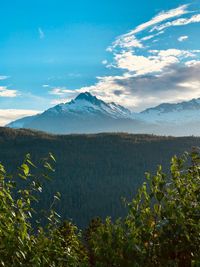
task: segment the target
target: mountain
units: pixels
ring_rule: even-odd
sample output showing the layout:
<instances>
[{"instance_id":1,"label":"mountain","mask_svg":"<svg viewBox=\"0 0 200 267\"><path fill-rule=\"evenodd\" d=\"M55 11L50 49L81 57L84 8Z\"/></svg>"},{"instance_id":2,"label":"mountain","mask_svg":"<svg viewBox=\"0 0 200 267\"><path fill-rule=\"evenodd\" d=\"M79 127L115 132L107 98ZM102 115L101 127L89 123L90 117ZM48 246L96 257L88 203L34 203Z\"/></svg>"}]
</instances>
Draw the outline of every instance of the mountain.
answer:
<instances>
[{"instance_id":1,"label":"mountain","mask_svg":"<svg viewBox=\"0 0 200 267\"><path fill-rule=\"evenodd\" d=\"M57 105L36 116L28 117L12 122L6 126L13 128L27 128L41 130L53 133L59 133L63 134L68 133L90 133L112 131L132 131L132 115L131 111L121 106L114 103L106 103L87 92L79 94L74 100L67 103Z\"/></svg>"},{"instance_id":2,"label":"mountain","mask_svg":"<svg viewBox=\"0 0 200 267\"><path fill-rule=\"evenodd\" d=\"M27 124L31 123L38 115L34 115L32 116L28 116L14 121L8 124L7 126L11 128L17 128L15 129L19 128L22 128Z\"/></svg>"},{"instance_id":3,"label":"mountain","mask_svg":"<svg viewBox=\"0 0 200 267\"><path fill-rule=\"evenodd\" d=\"M61 200L56 208L63 219L72 218L75 223L84 228L93 217L99 216L104 218L108 215L114 219L123 215L125 211L122 197L131 200L138 188L144 182L144 173L148 171L155 174L156 169L159 164L163 165L164 171L169 168L170 159L174 154L179 155L186 151L190 151L192 146L200 146L200 138L192 137L168 137L149 135L137 135L122 133L110 133L75 135L56 135L25 129L18 129L0 128L0 161L6 168L9 174L18 172L17 166L23 163L23 159L26 154L30 152L32 160L36 165L41 164L41 158L45 158L49 152L52 152L56 159L55 168L52 179L45 184L39 208L47 210L52 202L53 196L58 190L61 194ZM32 168L37 172L40 168L36 169Z\"/></svg>"},{"instance_id":4,"label":"mountain","mask_svg":"<svg viewBox=\"0 0 200 267\"><path fill-rule=\"evenodd\" d=\"M200 98L174 104L164 103L152 108L149 108L139 113L134 113L120 105L113 103L107 103L99 99L87 92L79 94L74 100L67 103L57 105L38 115L24 118L10 123L6 126L13 128L27 128L62 134L71 133L87 133L110 132L148 133L181 136L188 135L200 135Z\"/></svg>"},{"instance_id":5,"label":"mountain","mask_svg":"<svg viewBox=\"0 0 200 267\"><path fill-rule=\"evenodd\" d=\"M186 101L179 103L172 104L168 103L164 103L152 108L149 108L137 114L136 113L136 118L144 123L148 123L151 133L158 134L167 134L180 136L187 135L200 135L200 98L196 99L193 99L189 101Z\"/></svg>"},{"instance_id":6,"label":"mountain","mask_svg":"<svg viewBox=\"0 0 200 267\"><path fill-rule=\"evenodd\" d=\"M145 120L149 122L159 122L163 121L179 123L185 122L187 120L188 122L192 120L199 120L200 110L200 98L196 99L192 99L192 100L174 104L164 103L152 108L149 108L145 110L138 114L140 118Z\"/></svg>"},{"instance_id":7,"label":"mountain","mask_svg":"<svg viewBox=\"0 0 200 267\"><path fill-rule=\"evenodd\" d=\"M127 109L121 106L114 103L106 103L103 101L98 99L94 96L87 92L79 94L74 100L73 100L68 103L64 104L60 104L50 109L45 112L45 115L56 115L54 114L61 115L68 115L80 117L86 117L84 116L95 117L109 117L115 119L119 119L123 118L126 119L131 117L131 112Z\"/></svg>"}]
</instances>

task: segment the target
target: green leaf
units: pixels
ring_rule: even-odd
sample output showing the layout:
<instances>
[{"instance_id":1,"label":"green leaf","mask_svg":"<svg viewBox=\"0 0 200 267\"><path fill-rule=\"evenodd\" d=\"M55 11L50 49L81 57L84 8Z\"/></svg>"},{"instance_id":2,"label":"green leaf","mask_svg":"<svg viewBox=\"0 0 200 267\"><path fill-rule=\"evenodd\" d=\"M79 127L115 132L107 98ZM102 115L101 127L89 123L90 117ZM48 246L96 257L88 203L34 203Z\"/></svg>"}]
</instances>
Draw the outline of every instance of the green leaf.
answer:
<instances>
[{"instance_id":1,"label":"green leaf","mask_svg":"<svg viewBox=\"0 0 200 267\"><path fill-rule=\"evenodd\" d=\"M33 163L31 160L27 159L26 161L33 167L36 168L36 165L34 164Z\"/></svg>"},{"instance_id":2,"label":"green leaf","mask_svg":"<svg viewBox=\"0 0 200 267\"><path fill-rule=\"evenodd\" d=\"M53 172L55 172L55 171L52 167L48 162L45 162L44 167L49 170Z\"/></svg>"},{"instance_id":3,"label":"green leaf","mask_svg":"<svg viewBox=\"0 0 200 267\"><path fill-rule=\"evenodd\" d=\"M160 205L158 204L154 204L154 211L157 213L159 213L160 209Z\"/></svg>"},{"instance_id":4,"label":"green leaf","mask_svg":"<svg viewBox=\"0 0 200 267\"><path fill-rule=\"evenodd\" d=\"M52 153L49 153L50 158L55 162L56 162L56 160Z\"/></svg>"},{"instance_id":5,"label":"green leaf","mask_svg":"<svg viewBox=\"0 0 200 267\"><path fill-rule=\"evenodd\" d=\"M61 194L58 192L56 192L56 194L54 196L55 199L60 200Z\"/></svg>"},{"instance_id":6,"label":"green leaf","mask_svg":"<svg viewBox=\"0 0 200 267\"><path fill-rule=\"evenodd\" d=\"M26 177L27 175L28 177L29 171L29 166L27 164L23 163L21 166L21 168L23 171Z\"/></svg>"},{"instance_id":7,"label":"green leaf","mask_svg":"<svg viewBox=\"0 0 200 267\"><path fill-rule=\"evenodd\" d=\"M163 199L164 195L163 192L159 191L156 193L156 198L159 202Z\"/></svg>"}]
</instances>

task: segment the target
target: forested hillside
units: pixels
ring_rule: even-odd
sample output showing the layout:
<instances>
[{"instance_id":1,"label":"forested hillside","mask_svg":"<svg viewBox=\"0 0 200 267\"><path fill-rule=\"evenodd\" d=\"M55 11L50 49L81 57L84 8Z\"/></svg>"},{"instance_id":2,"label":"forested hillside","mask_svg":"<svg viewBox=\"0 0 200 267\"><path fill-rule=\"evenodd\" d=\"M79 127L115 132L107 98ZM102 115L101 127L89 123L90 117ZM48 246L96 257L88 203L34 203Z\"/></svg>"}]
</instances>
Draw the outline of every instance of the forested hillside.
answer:
<instances>
[{"instance_id":1,"label":"forested hillside","mask_svg":"<svg viewBox=\"0 0 200 267\"><path fill-rule=\"evenodd\" d=\"M165 170L167 168L171 157L175 154L180 155L185 151L191 150L191 146L200 146L200 138L194 137L159 137L151 135L132 135L124 133L103 134L91 135L49 135L41 132L37 132L29 130L14 130L6 128L0 128L0 160L10 171L15 172L17 167L27 153L31 154L33 162L39 162L41 158L52 152L56 159L56 171L52 180L45 185L43 200L44 207L48 206L52 199L49 197L58 191L61 193L61 200L58 208L63 218L72 218L74 222L83 228L94 216L100 216L104 218L109 215L113 218L123 215L125 211L121 197L125 197L130 200L144 180L144 174L147 170L153 172L158 164L162 164Z\"/></svg>"}]
</instances>

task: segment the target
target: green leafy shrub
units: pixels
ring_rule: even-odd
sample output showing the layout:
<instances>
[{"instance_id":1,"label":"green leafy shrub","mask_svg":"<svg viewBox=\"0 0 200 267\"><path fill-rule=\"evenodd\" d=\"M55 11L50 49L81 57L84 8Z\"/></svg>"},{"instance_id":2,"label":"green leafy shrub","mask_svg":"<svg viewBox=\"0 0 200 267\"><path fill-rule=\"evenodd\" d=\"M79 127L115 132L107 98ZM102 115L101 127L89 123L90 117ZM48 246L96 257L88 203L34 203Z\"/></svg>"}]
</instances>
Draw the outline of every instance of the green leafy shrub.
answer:
<instances>
[{"instance_id":1,"label":"green leafy shrub","mask_svg":"<svg viewBox=\"0 0 200 267\"><path fill-rule=\"evenodd\" d=\"M55 171L51 164L56 160L51 154L43 160L38 169L32 162L28 154L15 177L8 174L2 165L0 165L0 266L47 267L87 267L91 266L98 267L128 267L151 266L196 267L200 266L200 157L198 152L194 150L190 155L184 154L181 158L173 157L171 163L170 173L165 174L160 165L155 175L146 174L147 180L138 191L136 197L128 204L128 215L124 218L120 218L113 222L109 217L104 222L99 218L93 219L83 235L71 222L62 222L54 207L55 202L60 198L59 192L54 196L52 205L45 215L48 222L45 226L35 219L37 212L33 204L39 200L39 196L42 191L42 179L49 179L49 172ZM16 183L20 177L20 184Z\"/></svg>"},{"instance_id":2,"label":"green leafy shrub","mask_svg":"<svg viewBox=\"0 0 200 267\"><path fill-rule=\"evenodd\" d=\"M66 223L61 226L59 215L54 211L53 206L56 200L59 199L59 192L54 196L54 200L50 209L46 216L48 223L44 228L37 222L34 219L36 211L32 207L34 202L38 201L38 194L42 192L42 178L49 179L49 172L54 171L50 163L56 159L49 153L49 157L43 160L41 165L39 174L33 174L31 170L37 167L31 162L30 155L27 155L23 163L20 167L16 178L7 174L3 166L0 164L0 252L0 266L13 267L23 266L25 267L32 266L37 267L42 266L46 267L73 266L84 266L87 259L82 246L79 240L79 234L77 228L70 223ZM17 178L21 178L20 187L16 185Z\"/></svg>"},{"instance_id":3,"label":"green leafy shrub","mask_svg":"<svg viewBox=\"0 0 200 267\"><path fill-rule=\"evenodd\" d=\"M99 224L94 231L90 228L90 236L87 238L94 265L99 267L114 266L178 266L182 267L187 266L200 266L200 158L197 152L193 151L189 158L187 153L181 158L173 157L171 163L170 175L164 174L160 165L155 176L146 173L147 180L139 190L137 196L128 204L129 208L129 212L125 219L120 219L113 223L109 218L103 223Z\"/></svg>"}]
</instances>

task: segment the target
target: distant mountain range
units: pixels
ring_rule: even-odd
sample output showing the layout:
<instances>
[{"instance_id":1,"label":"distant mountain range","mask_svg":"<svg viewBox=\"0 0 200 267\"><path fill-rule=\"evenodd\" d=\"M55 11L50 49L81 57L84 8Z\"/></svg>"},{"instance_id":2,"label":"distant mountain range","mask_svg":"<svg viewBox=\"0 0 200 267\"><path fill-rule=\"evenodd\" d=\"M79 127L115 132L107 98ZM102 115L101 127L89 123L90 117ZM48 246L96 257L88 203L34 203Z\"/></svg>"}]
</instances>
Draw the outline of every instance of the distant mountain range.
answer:
<instances>
[{"instance_id":1,"label":"distant mountain range","mask_svg":"<svg viewBox=\"0 0 200 267\"><path fill-rule=\"evenodd\" d=\"M27 128L45 131L52 133L64 134L69 133L87 133L110 132L150 133L168 135L177 135L181 136L186 135L200 135L200 99L193 99L189 101L173 104L165 103L152 108L149 108L139 113L134 113L122 106L114 103L107 103L99 99L87 92L79 94L74 100L67 103L57 105L54 107L47 110L40 114L23 118L10 123L6 127L17 128Z\"/></svg>"}]
</instances>

